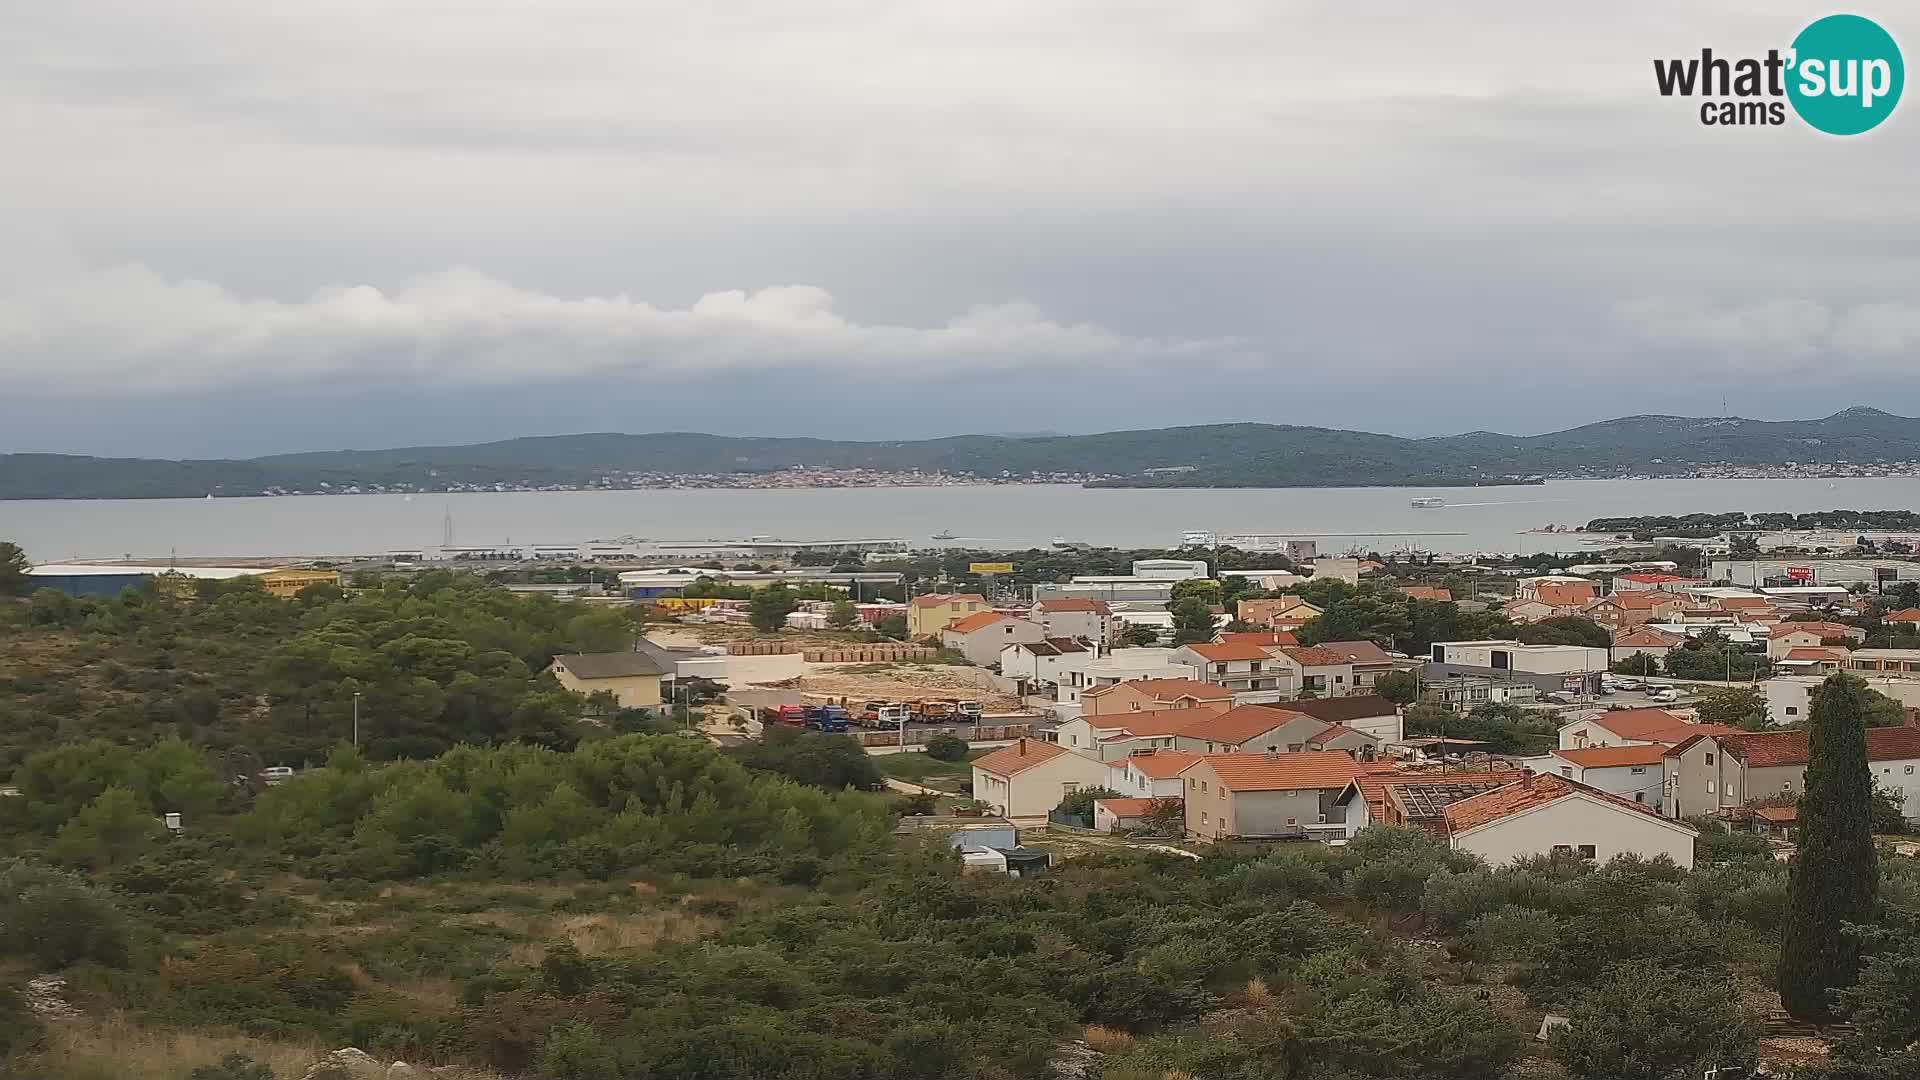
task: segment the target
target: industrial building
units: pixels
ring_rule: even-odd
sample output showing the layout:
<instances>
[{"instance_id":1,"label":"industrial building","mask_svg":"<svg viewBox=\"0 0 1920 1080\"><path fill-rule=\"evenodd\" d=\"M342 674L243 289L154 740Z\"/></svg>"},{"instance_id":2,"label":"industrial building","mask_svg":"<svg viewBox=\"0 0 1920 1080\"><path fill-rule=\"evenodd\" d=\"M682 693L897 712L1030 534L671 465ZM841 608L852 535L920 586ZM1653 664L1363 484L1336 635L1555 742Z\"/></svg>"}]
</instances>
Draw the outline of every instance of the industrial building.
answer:
<instances>
[{"instance_id":1,"label":"industrial building","mask_svg":"<svg viewBox=\"0 0 1920 1080\"><path fill-rule=\"evenodd\" d=\"M126 589L140 587L146 580L171 576L182 581L207 580L230 580L246 577L258 577L274 572L268 568L205 567L69 563L55 563L32 566L26 571L34 589L49 588L74 596L101 597L114 596Z\"/></svg>"},{"instance_id":2,"label":"industrial building","mask_svg":"<svg viewBox=\"0 0 1920 1080\"><path fill-rule=\"evenodd\" d=\"M862 586L889 587L902 585L903 576L896 572L857 572L845 573L803 568L788 570L748 571L719 570L694 567L674 567L628 571L619 574L619 588L624 595L637 600L679 596L688 585L703 577L713 581L758 588L776 584L821 583L841 587L858 600Z\"/></svg>"}]
</instances>

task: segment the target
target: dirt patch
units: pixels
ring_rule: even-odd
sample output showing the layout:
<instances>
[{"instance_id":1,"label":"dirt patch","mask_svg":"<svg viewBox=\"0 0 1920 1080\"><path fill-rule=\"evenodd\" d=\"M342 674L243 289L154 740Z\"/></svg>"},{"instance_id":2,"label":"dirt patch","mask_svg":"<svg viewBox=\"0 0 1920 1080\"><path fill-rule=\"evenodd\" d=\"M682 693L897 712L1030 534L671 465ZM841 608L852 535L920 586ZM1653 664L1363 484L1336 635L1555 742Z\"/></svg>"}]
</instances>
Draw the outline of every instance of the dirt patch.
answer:
<instances>
[{"instance_id":1,"label":"dirt patch","mask_svg":"<svg viewBox=\"0 0 1920 1080\"><path fill-rule=\"evenodd\" d=\"M780 683L807 695L825 698L844 698L855 705L867 700L914 702L925 699L960 699L979 700L986 712L1016 712L1020 705L1019 698L982 687L977 669L938 664L860 664L821 667L795 679Z\"/></svg>"}]
</instances>

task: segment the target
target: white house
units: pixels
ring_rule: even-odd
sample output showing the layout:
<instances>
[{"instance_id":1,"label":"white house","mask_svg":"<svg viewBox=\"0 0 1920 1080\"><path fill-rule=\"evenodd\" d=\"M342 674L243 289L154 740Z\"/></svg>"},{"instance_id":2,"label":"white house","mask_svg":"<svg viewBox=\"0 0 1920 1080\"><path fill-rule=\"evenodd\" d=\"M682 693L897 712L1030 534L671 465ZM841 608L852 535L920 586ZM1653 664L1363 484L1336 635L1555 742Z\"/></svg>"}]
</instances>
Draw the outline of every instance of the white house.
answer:
<instances>
[{"instance_id":1,"label":"white house","mask_svg":"<svg viewBox=\"0 0 1920 1080\"><path fill-rule=\"evenodd\" d=\"M1115 622L1111 607L1103 600L1073 597L1055 597L1039 600L1032 609L1030 618L1043 626L1049 639L1064 638L1079 639L1104 647L1112 644Z\"/></svg>"},{"instance_id":2,"label":"white house","mask_svg":"<svg viewBox=\"0 0 1920 1080\"><path fill-rule=\"evenodd\" d=\"M1183 792L1182 771L1199 759L1199 755L1170 749L1158 749L1137 752L1126 757L1108 762L1110 776L1107 787L1132 798L1180 798Z\"/></svg>"},{"instance_id":3,"label":"white house","mask_svg":"<svg viewBox=\"0 0 1920 1080\"><path fill-rule=\"evenodd\" d=\"M960 653L973 664L984 667L997 663L1001 652L1007 645L1046 640L1046 630L1038 623L997 612L985 611L964 617L946 626L940 633L942 645Z\"/></svg>"},{"instance_id":4,"label":"white house","mask_svg":"<svg viewBox=\"0 0 1920 1080\"><path fill-rule=\"evenodd\" d=\"M1657 708L1633 708L1605 711L1585 716L1561 726L1558 733L1559 749L1576 749L1630 745L1673 745L1693 735L1725 730L1712 726L1704 728L1693 724L1688 717Z\"/></svg>"},{"instance_id":5,"label":"white house","mask_svg":"<svg viewBox=\"0 0 1920 1080\"><path fill-rule=\"evenodd\" d=\"M1104 786L1110 776L1106 763L1053 744L1024 738L973 761L973 798L991 805L996 813L1012 818L1044 818L1065 796L1083 788Z\"/></svg>"},{"instance_id":6,"label":"white house","mask_svg":"<svg viewBox=\"0 0 1920 1080\"><path fill-rule=\"evenodd\" d=\"M1275 701L1292 696L1299 685L1291 668L1259 645L1238 643L1192 643L1173 649L1172 661L1198 669L1201 680L1234 693L1236 701L1249 699Z\"/></svg>"},{"instance_id":7,"label":"white house","mask_svg":"<svg viewBox=\"0 0 1920 1080\"><path fill-rule=\"evenodd\" d=\"M1008 678L1021 679L1035 686L1068 686L1076 690L1084 686L1085 671L1094 654L1092 648L1078 640L1067 638L1051 638L1041 641L1010 644L1002 648L998 661L1001 674Z\"/></svg>"},{"instance_id":8,"label":"white house","mask_svg":"<svg viewBox=\"0 0 1920 1080\"><path fill-rule=\"evenodd\" d=\"M1402 711L1389 700L1371 693L1313 699L1298 699L1287 702L1285 708L1291 711L1306 714L1329 724L1344 725L1384 743L1399 742L1404 738L1404 720Z\"/></svg>"},{"instance_id":9,"label":"white house","mask_svg":"<svg viewBox=\"0 0 1920 1080\"><path fill-rule=\"evenodd\" d=\"M1528 645L1515 640L1479 640L1469 641L1435 642L1431 647L1431 659L1437 663L1538 674L1568 674L1610 671L1610 649L1565 645Z\"/></svg>"},{"instance_id":10,"label":"white house","mask_svg":"<svg viewBox=\"0 0 1920 1080\"><path fill-rule=\"evenodd\" d=\"M1551 773L1648 806L1661 807L1666 779L1665 764L1671 748L1664 744L1628 745L1555 750L1540 758L1527 759L1523 763L1530 772Z\"/></svg>"},{"instance_id":11,"label":"white house","mask_svg":"<svg viewBox=\"0 0 1920 1080\"><path fill-rule=\"evenodd\" d=\"M1085 668L1083 688L1092 688L1126 682L1147 680L1192 679L1197 673L1192 666L1171 662L1173 650L1169 648L1140 647L1117 649L1090 659ZM1056 699L1063 703L1078 703L1080 698L1079 688L1070 689L1063 685Z\"/></svg>"},{"instance_id":12,"label":"white house","mask_svg":"<svg viewBox=\"0 0 1920 1080\"><path fill-rule=\"evenodd\" d=\"M1450 847L1476 855L1496 867L1518 858L1562 852L1604 863L1621 854L1648 858L1666 855L1683 868L1693 867L1696 830L1662 816L1656 809L1554 774L1539 774L1448 805L1443 812Z\"/></svg>"}]
</instances>

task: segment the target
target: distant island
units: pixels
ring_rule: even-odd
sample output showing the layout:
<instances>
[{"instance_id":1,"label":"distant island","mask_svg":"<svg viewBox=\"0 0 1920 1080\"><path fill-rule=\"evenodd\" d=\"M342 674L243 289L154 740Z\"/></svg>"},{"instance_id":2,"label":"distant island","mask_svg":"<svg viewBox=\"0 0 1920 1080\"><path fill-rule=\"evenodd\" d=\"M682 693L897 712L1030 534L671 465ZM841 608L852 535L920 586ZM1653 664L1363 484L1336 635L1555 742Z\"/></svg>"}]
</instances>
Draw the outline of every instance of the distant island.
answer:
<instances>
[{"instance_id":1,"label":"distant island","mask_svg":"<svg viewBox=\"0 0 1920 1080\"><path fill-rule=\"evenodd\" d=\"M1417 438L1304 426L1240 423L1075 435L986 435L876 442L720 436L694 433L590 434L522 438L472 445L299 453L245 459L163 460L36 454L0 454L0 499L196 498L307 494L674 488L784 488L1062 483L1099 487L1231 488L1387 486L1448 487L1524 484L1559 478L1920 475L1920 421L1860 406L1819 419L1775 422L1732 418L1632 416L1541 435L1517 436L1480 431L1445 437Z\"/></svg>"}]
</instances>

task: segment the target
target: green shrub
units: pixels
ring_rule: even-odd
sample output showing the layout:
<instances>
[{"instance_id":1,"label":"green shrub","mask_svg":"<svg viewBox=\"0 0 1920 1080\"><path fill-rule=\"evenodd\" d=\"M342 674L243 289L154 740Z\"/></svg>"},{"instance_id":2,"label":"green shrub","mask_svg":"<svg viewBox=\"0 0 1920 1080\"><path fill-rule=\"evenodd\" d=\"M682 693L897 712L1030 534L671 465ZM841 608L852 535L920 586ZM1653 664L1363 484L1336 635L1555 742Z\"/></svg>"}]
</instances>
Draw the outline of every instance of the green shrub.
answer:
<instances>
[{"instance_id":1,"label":"green shrub","mask_svg":"<svg viewBox=\"0 0 1920 1080\"><path fill-rule=\"evenodd\" d=\"M970 751L970 745L963 739L954 734L943 732L930 738L926 744L925 752L935 759L950 762L964 761Z\"/></svg>"},{"instance_id":2,"label":"green shrub","mask_svg":"<svg viewBox=\"0 0 1920 1080\"><path fill-rule=\"evenodd\" d=\"M43 968L60 968L85 960L116 966L127 963L130 935L125 917L106 892L65 871L17 860L0 866L0 953L30 957Z\"/></svg>"}]
</instances>

